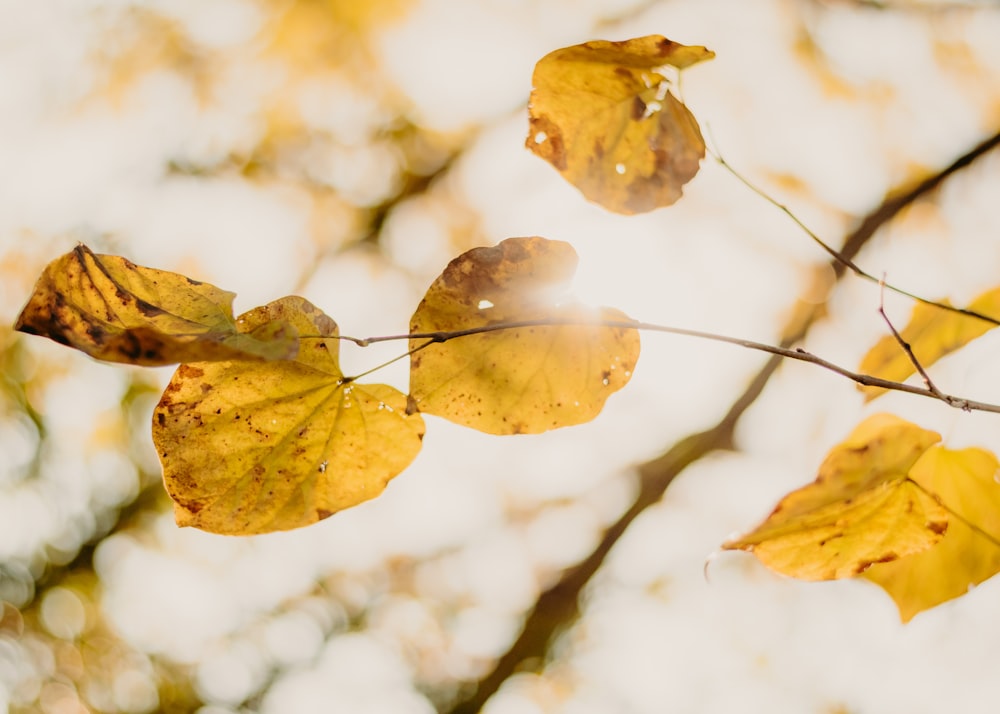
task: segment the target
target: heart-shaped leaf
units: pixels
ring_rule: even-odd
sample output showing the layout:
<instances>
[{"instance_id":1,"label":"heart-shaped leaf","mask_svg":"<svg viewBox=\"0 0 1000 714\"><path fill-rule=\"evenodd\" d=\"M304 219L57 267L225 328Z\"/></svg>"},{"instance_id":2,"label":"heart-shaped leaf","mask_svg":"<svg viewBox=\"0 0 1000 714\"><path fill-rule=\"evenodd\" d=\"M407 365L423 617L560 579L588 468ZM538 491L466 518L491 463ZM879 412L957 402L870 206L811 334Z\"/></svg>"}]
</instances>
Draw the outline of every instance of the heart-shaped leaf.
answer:
<instances>
[{"instance_id":1,"label":"heart-shaped leaf","mask_svg":"<svg viewBox=\"0 0 1000 714\"><path fill-rule=\"evenodd\" d=\"M473 249L453 260L431 286L411 319L411 334L475 330L522 321L550 322L463 336L427 346L426 338L411 338L410 349L420 349L411 356L411 397L414 408L490 434L536 433L589 421L600 412L607 398L629 381L641 348L637 330L624 326L607 327L600 322L631 322L625 314L610 308L590 309L567 297L566 285L576 269L577 255L569 244L537 237L510 238L493 247Z\"/></svg>"},{"instance_id":2,"label":"heart-shaped leaf","mask_svg":"<svg viewBox=\"0 0 1000 714\"><path fill-rule=\"evenodd\" d=\"M237 320L239 329L250 332L275 320L288 321L303 335L298 356L293 361L265 362L241 360L182 364L175 373L154 412L153 438L163 466L166 489L174 501L177 524L219 533L243 535L302 527L379 495L393 477L406 468L420 450L424 427L421 416L406 414L407 396L384 384L358 384L344 379L339 366L336 322L301 297L286 297L244 314Z\"/></svg>"},{"instance_id":3,"label":"heart-shaped leaf","mask_svg":"<svg viewBox=\"0 0 1000 714\"><path fill-rule=\"evenodd\" d=\"M618 213L634 214L673 204L681 197L681 187L693 178L705 153L705 144L694 116L673 94L661 69L669 65L679 70L715 56L704 47L681 45L656 34L620 42L594 41L557 50L542 58L534 69L529 107L529 131L525 146L552 165L588 199Z\"/></svg>"}]
</instances>

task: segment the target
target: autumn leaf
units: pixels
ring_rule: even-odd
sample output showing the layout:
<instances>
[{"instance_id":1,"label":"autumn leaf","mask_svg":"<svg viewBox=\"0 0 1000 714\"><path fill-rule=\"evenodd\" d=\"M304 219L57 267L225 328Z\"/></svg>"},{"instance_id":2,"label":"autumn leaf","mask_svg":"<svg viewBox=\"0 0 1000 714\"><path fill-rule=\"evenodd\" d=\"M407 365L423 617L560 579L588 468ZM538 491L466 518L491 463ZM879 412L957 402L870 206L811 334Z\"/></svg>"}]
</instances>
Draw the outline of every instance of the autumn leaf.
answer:
<instances>
[{"instance_id":1,"label":"autumn leaf","mask_svg":"<svg viewBox=\"0 0 1000 714\"><path fill-rule=\"evenodd\" d=\"M242 315L238 321L241 331L250 332L277 319L289 322L305 337L297 358L278 362L232 361L183 364L175 373L154 412L153 439L162 462L166 489L174 500L176 523L218 533L243 535L302 527L379 495L390 480L408 466L419 451L424 430L421 416L406 414L406 396L389 386L345 381L339 366L336 322L301 297L286 297Z\"/></svg>"},{"instance_id":2,"label":"autumn leaf","mask_svg":"<svg viewBox=\"0 0 1000 714\"><path fill-rule=\"evenodd\" d=\"M942 357L958 349L996 327L994 323L922 303L917 303L906 326L900 332L900 336L910 347L914 355L923 367L928 367ZM860 373L898 382L904 381L915 372L915 367L894 336L886 335L864 356L859 368ZM985 315L1000 316L1000 287L981 294L969 305L968 309ZM858 385L865 395L867 402L887 391L883 388ZM943 304L951 304L946 299Z\"/></svg>"},{"instance_id":3,"label":"autumn leaf","mask_svg":"<svg viewBox=\"0 0 1000 714\"><path fill-rule=\"evenodd\" d=\"M275 321L260 325L254 332L238 331L232 312L234 293L173 273L139 266L121 257L95 254L83 244L46 266L14 328L26 333L41 335L102 360L148 366L156 366L183 362L245 358L286 359L294 356L298 347L296 331L287 322Z\"/></svg>"},{"instance_id":4,"label":"autumn leaf","mask_svg":"<svg viewBox=\"0 0 1000 714\"><path fill-rule=\"evenodd\" d=\"M622 312L610 308L590 309L568 298L564 291L575 270L578 256L569 244L537 237L510 238L493 247L472 249L453 260L431 286L411 319L411 334L475 329L503 323L536 320L587 323L531 326L470 335L430 345L411 355L411 397L417 409L492 434L536 433L589 421L599 413L608 397L628 382L639 355L639 335L633 328L600 326L599 321L630 321ZM429 340L417 337L410 340L411 351L423 347Z\"/></svg>"},{"instance_id":5,"label":"autumn leaf","mask_svg":"<svg viewBox=\"0 0 1000 714\"><path fill-rule=\"evenodd\" d=\"M749 550L766 566L780 573L805 580L822 580L855 577L877 563L886 563L926 550L940 541L951 524L947 511L908 476L912 466L941 436L889 414L877 414L860 423L846 440L832 449L822 464L816 481L787 495L761 525L745 536L725 543L722 548Z\"/></svg>"},{"instance_id":6,"label":"autumn leaf","mask_svg":"<svg viewBox=\"0 0 1000 714\"><path fill-rule=\"evenodd\" d=\"M529 131L525 146L558 169L565 179L578 188L586 198L616 212L626 214L641 213L672 204L681 197L681 187L695 176L706 149L697 122L688 109L670 92L668 79L659 71L667 65L680 70L715 56L704 47L680 45L656 34L621 42L595 41L557 50L543 57L534 69L529 107Z\"/></svg>"},{"instance_id":7,"label":"autumn leaf","mask_svg":"<svg viewBox=\"0 0 1000 714\"><path fill-rule=\"evenodd\" d=\"M995 479L1000 465L993 454L978 448L951 450L932 446L910 470L910 478L935 497L953 514L943 540L932 548L896 561L872 566L863 576L882 587L895 601L904 623L920 612L967 593L970 588L1000 572L1000 486Z\"/></svg>"}]
</instances>

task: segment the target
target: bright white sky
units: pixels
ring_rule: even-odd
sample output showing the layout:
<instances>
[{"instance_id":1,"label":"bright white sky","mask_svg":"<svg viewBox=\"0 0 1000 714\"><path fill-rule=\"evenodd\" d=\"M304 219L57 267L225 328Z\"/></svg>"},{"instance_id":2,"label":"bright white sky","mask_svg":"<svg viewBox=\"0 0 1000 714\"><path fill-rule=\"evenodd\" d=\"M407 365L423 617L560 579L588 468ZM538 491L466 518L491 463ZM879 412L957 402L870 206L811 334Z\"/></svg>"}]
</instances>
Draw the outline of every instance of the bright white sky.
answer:
<instances>
[{"instance_id":1,"label":"bright white sky","mask_svg":"<svg viewBox=\"0 0 1000 714\"><path fill-rule=\"evenodd\" d=\"M427 1L380 37L378 53L421 124L445 131L478 128L471 147L454 168L449 188L476 213L485 241L530 234L571 241L581 255L576 290L587 302L616 306L638 319L771 341L821 253L788 221L709 161L676 206L641 217L618 217L585 202L556 172L522 148L531 67L542 54L569 43L657 34L716 50L717 59L684 74L684 98L730 161L834 242L901 178L945 164L997 127L1000 109L1000 10L945 14L860 11L848 2L677 0L657 4L620 23L598 24L639 4L624 0ZM205 714L231 713L280 667L260 712L431 713L413 677L471 677L505 647L540 588L586 552L631 498L632 467L718 419L765 358L731 347L647 334L635 378L592 424L535 437L491 438L430 418L424 451L383 497L302 531L239 540L175 528L170 515L102 543L95 560L105 588L101 606L122 637L139 651L194 665ZM867 582L804 584L773 577L746 554L724 554L703 565L729 535L753 526L785 491L811 480L824 453L869 412L891 410L943 434L948 445L1000 448L995 416L959 413L915 397L889 396L866 408L850 383L807 365L787 364L739 428L740 452L710 458L691 467L630 530L587 595L584 619L564 638L563 657L543 674L518 676L489 704L487 714L717 712L988 712L998 700L1000 586L994 581L901 627L890 599ZM388 264L355 250L313 265L308 196L292 187L255 184L241 179L164 176L163 164L179 155L204 158L252 140L257 105L276 80L267 67L241 64L212 108L200 106L191 87L171 72L152 73L116 108L82 100L94 80L91 58L102 29L131 4L152 6L178 18L201 45L219 52L248 41L260 24L259 12L244 2L0 1L0 261L33 268L0 285L0 320L12 323L40 266L80 240L158 268L180 270L238 292L240 311L296 290L336 317L346 335L401 333L426 284L453 255L443 215L431 201L409 203L386 221ZM23 482L11 475L33 452L33 433L8 419L0 437L0 562L27 567L45 544L73 543L100 528L93 514L137 489L136 468L99 431L118 411L125 373L32 339L38 370L62 370L41 398L56 447L37 480ZM877 239L858 262L921 294L965 300L998 283L1000 160L993 157L950 183L937 205L920 205ZM362 92L334 83L302 88L302 111L344 143L314 170L355 201L377 202L389 159L362 129L379 111ZM876 313L878 289L849 279L837 290L830 318L809 335L808 349L850 368L885 330ZM991 337L934 368L943 389L1000 402L993 369L1000 343ZM141 671L114 696L121 711L144 711L156 704ZM74 633L75 604L62 592L50 607L52 627ZM348 373L396 354L387 347L343 354ZM0 710L18 679L0 666ZM405 391L405 366L396 365L383 378ZM890 299L889 312L901 323L910 305ZM346 634L347 620L361 616L365 627ZM323 579L334 600L317 596L316 580Z\"/></svg>"}]
</instances>

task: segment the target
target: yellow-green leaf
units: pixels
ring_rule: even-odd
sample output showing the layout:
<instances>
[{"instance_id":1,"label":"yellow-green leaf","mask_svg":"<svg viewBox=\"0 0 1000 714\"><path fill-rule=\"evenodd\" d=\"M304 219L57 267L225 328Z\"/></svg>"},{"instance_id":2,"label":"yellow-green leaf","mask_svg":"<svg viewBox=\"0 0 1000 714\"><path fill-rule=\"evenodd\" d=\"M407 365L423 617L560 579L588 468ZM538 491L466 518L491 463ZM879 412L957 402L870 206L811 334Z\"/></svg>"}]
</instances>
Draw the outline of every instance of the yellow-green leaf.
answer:
<instances>
[{"instance_id":1,"label":"yellow-green leaf","mask_svg":"<svg viewBox=\"0 0 1000 714\"><path fill-rule=\"evenodd\" d=\"M787 495L763 523L746 536L725 543L722 548L749 550L768 567L783 574L806 580L838 579L858 576L874 564L889 562L927 549L939 542L950 525L947 511L908 477L909 470L929 447L940 440L939 435L886 413L872 416L859 424L846 440L829 451L814 482Z\"/></svg>"},{"instance_id":2,"label":"yellow-green leaf","mask_svg":"<svg viewBox=\"0 0 1000 714\"><path fill-rule=\"evenodd\" d=\"M920 612L967 593L970 588L1000 572L1000 486L995 479L1000 465L992 453L976 448L950 450L940 447L931 447L910 470L910 478L936 497L953 514L943 541L929 549L894 562L875 565L863 575L881 586L895 601L904 623Z\"/></svg>"},{"instance_id":3,"label":"yellow-green leaf","mask_svg":"<svg viewBox=\"0 0 1000 714\"><path fill-rule=\"evenodd\" d=\"M536 433L589 421L599 413L608 397L628 382L641 349L636 329L600 326L600 321L630 321L622 312L609 308L589 309L568 298L565 286L574 274L578 256L569 244L537 237L510 238L493 247L472 249L453 260L431 286L411 319L411 333L453 332L519 321L550 320L555 323L581 323L528 326L470 335L427 346L411 356L411 397L414 408L490 434ZM410 350L426 345L428 339L412 338Z\"/></svg>"},{"instance_id":4,"label":"yellow-green leaf","mask_svg":"<svg viewBox=\"0 0 1000 714\"><path fill-rule=\"evenodd\" d=\"M529 131L525 146L552 165L588 199L618 213L634 214L673 204L681 197L681 187L695 176L706 148L696 119L669 89L669 82L659 70L669 65L680 70L715 56L704 47L681 45L656 34L620 42L594 41L554 51L540 60L534 69L529 107Z\"/></svg>"},{"instance_id":5,"label":"yellow-green leaf","mask_svg":"<svg viewBox=\"0 0 1000 714\"><path fill-rule=\"evenodd\" d=\"M248 333L277 319L289 322L305 337L295 360L268 362L239 360L180 365L154 411L153 438L163 466L166 489L174 501L177 524L219 533L242 535L302 527L379 495L390 480L407 467L419 451L424 430L421 416L406 414L407 397L390 386L345 382L338 363L339 346L336 322L301 297L286 297L240 316L239 329Z\"/></svg>"},{"instance_id":6,"label":"yellow-green leaf","mask_svg":"<svg viewBox=\"0 0 1000 714\"><path fill-rule=\"evenodd\" d=\"M237 331L232 312L234 294L175 273L138 266L121 257L95 254L83 244L47 265L17 321L14 329L47 337L102 360L152 366L182 362L244 358L283 359L293 357L298 344L295 331L289 324L278 321L262 325L254 332Z\"/></svg>"},{"instance_id":7,"label":"yellow-green leaf","mask_svg":"<svg viewBox=\"0 0 1000 714\"><path fill-rule=\"evenodd\" d=\"M918 302L914 308L908 323L900 332L901 339L907 343L922 366L926 368L942 357L954 351L996 327L990 322ZM860 372L892 381L903 381L915 373L915 367L893 335L886 335L864 357L859 368ZM979 295L967 309L989 316L1000 316L1000 287ZM869 401L887 391L879 387L859 386L865 395L865 400ZM951 304L945 299L943 304Z\"/></svg>"}]
</instances>

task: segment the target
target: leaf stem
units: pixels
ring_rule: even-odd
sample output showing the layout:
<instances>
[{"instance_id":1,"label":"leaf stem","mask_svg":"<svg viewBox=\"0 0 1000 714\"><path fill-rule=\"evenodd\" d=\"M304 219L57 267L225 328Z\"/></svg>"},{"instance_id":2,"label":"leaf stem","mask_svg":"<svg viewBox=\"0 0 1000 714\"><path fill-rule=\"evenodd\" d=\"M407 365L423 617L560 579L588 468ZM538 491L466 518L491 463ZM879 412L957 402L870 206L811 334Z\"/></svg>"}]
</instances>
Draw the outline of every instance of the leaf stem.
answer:
<instances>
[{"instance_id":1,"label":"leaf stem","mask_svg":"<svg viewBox=\"0 0 1000 714\"><path fill-rule=\"evenodd\" d=\"M822 239L799 218L795 214L789 207L771 196L732 166L716 148L708 148L707 153L729 173L747 188L783 213L815 243L838 263L859 277L882 286L886 289L918 302L944 310L984 321L996 326L1000 326L1000 320L976 311L925 298L890 284L864 270L853 261L832 247ZM996 136L984 143L987 150L994 147L998 141Z\"/></svg>"},{"instance_id":2,"label":"leaf stem","mask_svg":"<svg viewBox=\"0 0 1000 714\"><path fill-rule=\"evenodd\" d=\"M893 337L917 372L919 373L927 389L940 399L945 397L936 386L925 369L916 356L910 344L903 339L901 335L895 327L885 311L884 304L884 291L885 285L884 278L880 281L880 291L878 312L888 327Z\"/></svg>"},{"instance_id":3,"label":"leaf stem","mask_svg":"<svg viewBox=\"0 0 1000 714\"><path fill-rule=\"evenodd\" d=\"M388 366L400 360L408 357L422 350L438 340L428 340L427 342L409 350L406 352L354 376L344 378L344 383L353 382L366 376L378 370ZM371 341L359 340L348 337L339 337L342 339L354 342L362 346L366 346ZM391 339L402 339L407 336L398 336ZM384 339L380 339L376 338L375 341L387 341Z\"/></svg>"}]
</instances>

